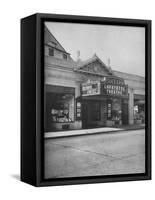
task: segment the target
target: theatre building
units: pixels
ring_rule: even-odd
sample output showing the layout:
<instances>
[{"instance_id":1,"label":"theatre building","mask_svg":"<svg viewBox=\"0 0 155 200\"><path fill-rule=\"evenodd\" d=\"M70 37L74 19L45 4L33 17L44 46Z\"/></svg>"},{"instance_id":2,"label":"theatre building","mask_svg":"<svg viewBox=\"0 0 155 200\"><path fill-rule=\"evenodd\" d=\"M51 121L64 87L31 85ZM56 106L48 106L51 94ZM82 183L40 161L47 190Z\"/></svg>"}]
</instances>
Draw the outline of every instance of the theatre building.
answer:
<instances>
[{"instance_id":1,"label":"theatre building","mask_svg":"<svg viewBox=\"0 0 155 200\"><path fill-rule=\"evenodd\" d=\"M65 130L86 129L100 127L123 126L137 124L145 124L145 78L136 75L115 71L108 66L95 54L89 59L85 61L78 60L74 61L69 54L56 39L49 30L45 26L45 46L44 44L45 51L45 131L48 132Z\"/></svg>"}]
</instances>

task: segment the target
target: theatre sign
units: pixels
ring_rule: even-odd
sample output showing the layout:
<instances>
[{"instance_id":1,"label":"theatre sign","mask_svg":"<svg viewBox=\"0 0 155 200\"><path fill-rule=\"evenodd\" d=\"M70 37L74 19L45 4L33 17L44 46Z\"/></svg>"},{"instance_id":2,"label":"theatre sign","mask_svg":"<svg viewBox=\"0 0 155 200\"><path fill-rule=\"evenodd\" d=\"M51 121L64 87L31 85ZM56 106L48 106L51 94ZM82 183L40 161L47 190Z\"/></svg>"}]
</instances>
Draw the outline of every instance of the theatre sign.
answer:
<instances>
[{"instance_id":1,"label":"theatre sign","mask_svg":"<svg viewBox=\"0 0 155 200\"><path fill-rule=\"evenodd\" d=\"M117 96L123 97L127 97L128 95L128 87L129 86L125 85L124 80L117 77L111 76L107 77L105 77L100 81L93 81L89 80L85 83L82 84L82 96L100 95Z\"/></svg>"},{"instance_id":2,"label":"theatre sign","mask_svg":"<svg viewBox=\"0 0 155 200\"><path fill-rule=\"evenodd\" d=\"M82 96L87 96L96 95L100 95L101 93L101 82L99 81L93 81L89 80L85 83L83 83L81 89L82 87Z\"/></svg>"}]
</instances>

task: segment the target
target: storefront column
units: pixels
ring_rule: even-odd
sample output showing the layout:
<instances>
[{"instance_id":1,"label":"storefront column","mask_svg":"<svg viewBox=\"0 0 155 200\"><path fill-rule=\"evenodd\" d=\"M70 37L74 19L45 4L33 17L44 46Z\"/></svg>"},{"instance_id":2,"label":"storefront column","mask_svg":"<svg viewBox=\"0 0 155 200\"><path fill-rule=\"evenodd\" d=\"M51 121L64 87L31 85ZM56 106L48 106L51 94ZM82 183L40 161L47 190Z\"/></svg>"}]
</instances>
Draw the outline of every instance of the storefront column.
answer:
<instances>
[{"instance_id":1,"label":"storefront column","mask_svg":"<svg viewBox=\"0 0 155 200\"><path fill-rule=\"evenodd\" d=\"M134 94L133 96L134 92L133 88L128 88L129 96L129 105L128 103L129 109L128 108L129 114L129 125L135 124L134 123Z\"/></svg>"},{"instance_id":2,"label":"storefront column","mask_svg":"<svg viewBox=\"0 0 155 200\"><path fill-rule=\"evenodd\" d=\"M80 92L80 85L77 85L75 88L75 98L79 97L81 95Z\"/></svg>"}]
</instances>

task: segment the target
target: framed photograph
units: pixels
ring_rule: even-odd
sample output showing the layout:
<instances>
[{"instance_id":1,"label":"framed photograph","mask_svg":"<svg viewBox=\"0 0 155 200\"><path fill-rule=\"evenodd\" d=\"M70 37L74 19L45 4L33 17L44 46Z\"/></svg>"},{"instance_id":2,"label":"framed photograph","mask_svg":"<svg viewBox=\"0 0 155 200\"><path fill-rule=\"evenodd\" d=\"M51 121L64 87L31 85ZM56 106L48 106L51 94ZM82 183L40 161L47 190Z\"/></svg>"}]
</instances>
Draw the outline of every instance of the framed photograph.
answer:
<instances>
[{"instance_id":1,"label":"framed photograph","mask_svg":"<svg viewBox=\"0 0 155 200\"><path fill-rule=\"evenodd\" d=\"M21 19L21 180L35 186L42 186L109 182L126 181L147 180L151 179L151 21L138 19L124 19L84 16L59 15L53 14L35 14Z\"/></svg>"}]
</instances>

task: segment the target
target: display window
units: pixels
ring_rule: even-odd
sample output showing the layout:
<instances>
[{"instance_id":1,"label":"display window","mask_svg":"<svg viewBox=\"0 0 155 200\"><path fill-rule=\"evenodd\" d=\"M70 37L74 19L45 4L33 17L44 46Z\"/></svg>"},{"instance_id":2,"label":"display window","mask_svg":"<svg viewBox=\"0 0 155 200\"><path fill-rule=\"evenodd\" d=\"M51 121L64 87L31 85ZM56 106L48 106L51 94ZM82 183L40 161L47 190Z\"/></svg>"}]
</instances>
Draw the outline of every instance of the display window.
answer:
<instances>
[{"instance_id":1,"label":"display window","mask_svg":"<svg viewBox=\"0 0 155 200\"><path fill-rule=\"evenodd\" d=\"M116 124L120 122L122 118L122 114L121 101L120 99L113 99L112 102L112 120L115 121Z\"/></svg>"},{"instance_id":2,"label":"display window","mask_svg":"<svg viewBox=\"0 0 155 200\"><path fill-rule=\"evenodd\" d=\"M82 109L81 111L82 107L81 102L77 100L76 103L76 118L77 120L81 120L81 118L82 116L81 117L82 113L81 115L82 111Z\"/></svg>"},{"instance_id":3,"label":"display window","mask_svg":"<svg viewBox=\"0 0 155 200\"><path fill-rule=\"evenodd\" d=\"M138 104L140 102L137 102L137 104L135 102L134 109L134 119L135 123L145 123L145 105L143 104Z\"/></svg>"},{"instance_id":4,"label":"display window","mask_svg":"<svg viewBox=\"0 0 155 200\"><path fill-rule=\"evenodd\" d=\"M112 100L108 100L107 103L107 119L110 120L114 121L115 123L119 123L122 117L121 116L122 114L121 103L120 99L114 99Z\"/></svg>"},{"instance_id":5,"label":"display window","mask_svg":"<svg viewBox=\"0 0 155 200\"><path fill-rule=\"evenodd\" d=\"M73 122L74 120L74 95L70 94L52 94L50 109L51 119L52 122L62 123L67 122Z\"/></svg>"}]
</instances>

